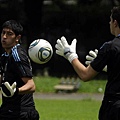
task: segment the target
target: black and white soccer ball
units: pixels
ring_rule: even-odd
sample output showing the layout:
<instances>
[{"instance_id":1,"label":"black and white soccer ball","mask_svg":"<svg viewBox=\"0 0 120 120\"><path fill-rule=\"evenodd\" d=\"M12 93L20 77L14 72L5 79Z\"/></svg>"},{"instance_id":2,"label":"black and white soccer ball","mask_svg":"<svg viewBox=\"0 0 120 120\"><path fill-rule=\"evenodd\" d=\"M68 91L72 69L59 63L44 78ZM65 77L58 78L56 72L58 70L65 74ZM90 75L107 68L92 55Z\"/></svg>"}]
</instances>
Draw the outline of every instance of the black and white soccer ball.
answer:
<instances>
[{"instance_id":1,"label":"black and white soccer ball","mask_svg":"<svg viewBox=\"0 0 120 120\"><path fill-rule=\"evenodd\" d=\"M36 39L38 40L34 40L30 45L28 50L28 54L32 61L39 64L43 64L48 62L51 58L53 54L53 49L51 45L47 40L41 39Z\"/></svg>"}]
</instances>

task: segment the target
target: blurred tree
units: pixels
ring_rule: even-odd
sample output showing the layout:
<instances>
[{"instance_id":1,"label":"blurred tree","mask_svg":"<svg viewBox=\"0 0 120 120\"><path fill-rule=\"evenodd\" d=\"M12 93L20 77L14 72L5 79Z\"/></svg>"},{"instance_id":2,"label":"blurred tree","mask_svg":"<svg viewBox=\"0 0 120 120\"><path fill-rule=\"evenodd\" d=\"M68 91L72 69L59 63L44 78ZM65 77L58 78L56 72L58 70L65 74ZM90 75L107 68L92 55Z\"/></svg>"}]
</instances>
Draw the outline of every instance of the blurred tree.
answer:
<instances>
[{"instance_id":1,"label":"blurred tree","mask_svg":"<svg viewBox=\"0 0 120 120\"><path fill-rule=\"evenodd\" d=\"M120 1L118 0L101 0L100 4L101 2L101 5L112 5L113 6L120 5Z\"/></svg>"},{"instance_id":2,"label":"blurred tree","mask_svg":"<svg viewBox=\"0 0 120 120\"><path fill-rule=\"evenodd\" d=\"M23 10L24 10L24 5L22 1L23 0L0 0L0 18L1 16L0 23L0 34L1 32L1 27L3 23L4 22L10 19L14 19L20 21L24 26L25 22L25 14ZM3 50L0 43L0 53L1 55Z\"/></svg>"},{"instance_id":3,"label":"blurred tree","mask_svg":"<svg viewBox=\"0 0 120 120\"><path fill-rule=\"evenodd\" d=\"M0 0L0 17L1 15L0 24L0 28L2 24L6 20L10 19L14 19L18 20L23 24L25 32L24 35L24 40L23 42L26 47L35 39L40 38L44 38L48 40L52 44L54 51L56 51L54 47L57 39L61 37L63 35L67 37L69 43L73 38L77 38L78 42L77 43L77 52L80 57L79 58L84 64L85 56L87 52L87 51L93 48L100 47L103 42L109 40L112 36L110 35L109 28L109 19L110 9L115 5L120 5L120 1L118 0ZM74 72L72 68L69 63L65 60L61 58L55 54L53 54L53 57L51 61L43 65L33 64L33 69L44 69L45 67L49 67L53 75L58 73L59 75L62 74L73 74ZM63 68L66 66L66 69ZM67 68L67 73L66 71Z\"/></svg>"},{"instance_id":4,"label":"blurred tree","mask_svg":"<svg viewBox=\"0 0 120 120\"><path fill-rule=\"evenodd\" d=\"M40 31L41 25L42 11L43 0L24 0L25 7L26 19L27 17L26 24L26 31L28 42L28 44L30 44L32 40L33 41L35 39L40 38Z\"/></svg>"},{"instance_id":5,"label":"blurred tree","mask_svg":"<svg viewBox=\"0 0 120 120\"><path fill-rule=\"evenodd\" d=\"M70 43L73 38L77 38L77 51L79 58L84 64L85 60L85 56L90 49L94 49L100 47L104 41L110 40L109 23L109 12L112 5L108 7L105 7L100 4L101 0L85 1L85 0L81 3L79 5L77 4L69 4L69 5L64 2L64 0L52 0L52 4L48 6L44 6L43 10L42 25L42 29L41 31L45 34L41 34L48 40L52 42L53 48L55 44L57 39L61 37L63 35L67 38L69 43ZM53 58L54 58L50 65L50 68L52 68L51 74L52 72L53 76L55 74L75 74L72 68L69 63L65 60L64 60L55 54L54 54ZM87 2L88 3L85 3L83 2ZM66 69L63 68L65 67Z\"/></svg>"}]
</instances>

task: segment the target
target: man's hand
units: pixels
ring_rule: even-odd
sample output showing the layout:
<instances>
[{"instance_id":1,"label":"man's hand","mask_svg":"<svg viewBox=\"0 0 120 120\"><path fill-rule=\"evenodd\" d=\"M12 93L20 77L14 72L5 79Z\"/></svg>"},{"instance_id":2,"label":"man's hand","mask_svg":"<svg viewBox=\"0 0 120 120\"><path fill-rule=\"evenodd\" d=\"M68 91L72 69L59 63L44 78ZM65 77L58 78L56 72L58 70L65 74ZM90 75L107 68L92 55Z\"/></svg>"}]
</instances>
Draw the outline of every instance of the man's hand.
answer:
<instances>
[{"instance_id":1,"label":"man's hand","mask_svg":"<svg viewBox=\"0 0 120 120\"><path fill-rule=\"evenodd\" d=\"M98 51L96 48L93 52L92 50L89 51L89 55L86 55L86 60L85 64L88 65L97 57ZM107 72L107 64L103 69L103 71Z\"/></svg>"},{"instance_id":2,"label":"man's hand","mask_svg":"<svg viewBox=\"0 0 120 120\"><path fill-rule=\"evenodd\" d=\"M89 51L89 55L86 55L86 60L85 64L88 65L97 57L98 51L96 48L93 52L92 50Z\"/></svg>"},{"instance_id":3,"label":"man's hand","mask_svg":"<svg viewBox=\"0 0 120 120\"><path fill-rule=\"evenodd\" d=\"M2 83L1 87L1 91L4 97L12 97L17 91L18 93L18 90L16 86L17 85L15 81L11 86L8 82L3 82L5 83Z\"/></svg>"},{"instance_id":4,"label":"man's hand","mask_svg":"<svg viewBox=\"0 0 120 120\"><path fill-rule=\"evenodd\" d=\"M64 57L68 60L69 60L70 64L71 63L73 59L78 58L78 55L76 53L76 44L77 40L75 39L74 38L71 44L72 45L69 45L65 37L63 36L64 37L60 37L62 38L57 40L57 45L56 43L55 47L57 50L56 49L56 54L57 54Z\"/></svg>"}]
</instances>

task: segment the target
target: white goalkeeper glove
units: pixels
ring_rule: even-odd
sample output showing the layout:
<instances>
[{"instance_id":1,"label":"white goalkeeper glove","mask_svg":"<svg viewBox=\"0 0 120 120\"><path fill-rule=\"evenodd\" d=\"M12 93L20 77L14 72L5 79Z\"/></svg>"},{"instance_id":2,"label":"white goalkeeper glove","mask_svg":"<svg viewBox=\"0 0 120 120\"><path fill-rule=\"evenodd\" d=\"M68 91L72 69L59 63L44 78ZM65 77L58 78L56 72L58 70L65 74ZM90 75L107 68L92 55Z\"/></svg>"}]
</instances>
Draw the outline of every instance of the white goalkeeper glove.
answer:
<instances>
[{"instance_id":1,"label":"white goalkeeper glove","mask_svg":"<svg viewBox=\"0 0 120 120\"><path fill-rule=\"evenodd\" d=\"M8 82L4 82L3 84L2 82L1 89L1 93L2 93L4 97L11 97L15 94L18 93L18 90L16 86L17 85L15 81L11 86Z\"/></svg>"},{"instance_id":2,"label":"white goalkeeper glove","mask_svg":"<svg viewBox=\"0 0 120 120\"><path fill-rule=\"evenodd\" d=\"M56 43L55 47L57 50L56 49L56 54L57 54L64 57L68 60L69 60L70 64L71 63L73 59L78 58L78 55L76 53L76 44L77 40L75 39L74 38L71 44L72 45L69 45L65 37L63 36L64 37L60 37L62 38L57 40L57 45Z\"/></svg>"},{"instance_id":3,"label":"white goalkeeper glove","mask_svg":"<svg viewBox=\"0 0 120 120\"><path fill-rule=\"evenodd\" d=\"M90 61L92 61L97 57L98 51L96 48L94 51L90 50L89 53L89 55L86 55L86 60L85 64L88 65L92 62Z\"/></svg>"},{"instance_id":4,"label":"white goalkeeper glove","mask_svg":"<svg viewBox=\"0 0 120 120\"><path fill-rule=\"evenodd\" d=\"M90 50L89 53L89 55L86 55L86 59L87 59L85 63L87 65L88 65L97 57L98 51L96 48L94 51ZM107 72L107 64L103 69L103 71Z\"/></svg>"}]
</instances>

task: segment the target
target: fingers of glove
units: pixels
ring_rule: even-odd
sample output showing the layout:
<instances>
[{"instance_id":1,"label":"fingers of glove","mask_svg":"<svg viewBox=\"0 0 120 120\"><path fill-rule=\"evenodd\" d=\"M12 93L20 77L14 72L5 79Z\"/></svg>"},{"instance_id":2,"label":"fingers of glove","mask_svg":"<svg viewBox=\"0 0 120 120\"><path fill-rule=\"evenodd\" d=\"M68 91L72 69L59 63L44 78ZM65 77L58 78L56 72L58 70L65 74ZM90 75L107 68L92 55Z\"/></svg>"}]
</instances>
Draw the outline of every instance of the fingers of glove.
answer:
<instances>
[{"instance_id":1,"label":"fingers of glove","mask_svg":"<svg viewBox=\"0 0 120 120\"><path fill-rule=\"evenodd\" d=\"M71 44L75 46L77 42L77 39L73 39L73 40Z\"/></svg>"},{"instance_id":2,"label":"fingers of glove","mask_svg":"<svg viewBox=\"0 0 120 120\"><path fill-rule=\"evenodd\" d=\"M71 51L72 52L76 53L76 46L77 40L75 39L74 38L70 46L72 48L70 49Z\"/></svg>"},{"instance_id":3,"label":"fingers of glove","mask_svg":"<svg viewBox=\"0 0 120 120\"><path fill-rule=\"evenodd\" d=\"M11 91L12 88L8 82L5 82L4 84L9 91Z\"/></svg>"},{"instance_id":4,"label":"fingers of glove","mask_svg":"<svg viewBox=\"0 0 120 120\"><path fill-rule=\"evenodd\" d=\"M90 50L89 54L94 58L96 58L97 55L96 54L94 51Z\"/></svg>"},{"instance_id":5,"label":"fingers of glove","mask_svg":"<svg viewBox=\"0 0 120 120\"><path fill-rule=\"evenodd\" d=\"M107 72L107 64L103 69L103 71Z\"/></svg>"},{"instance_id":6,"label":"fingers of glove","mask_svg":"<svg viewBox=\"0 0 120 120\"><path fill-rule=\"evenodd\" d=\"M61 40L60 41L58 38L57 43L55 46L58 50L58 46L59 48L63 48L63 46Z\"/></svg>"},{"instance_id":7,"label":"fingers of glove","mask_svg":"<svg viewBox=\"0 0 120 120\"><path fill-rule=\"evenodd\" d=\"M61 50L63 49L63 45L62 45L61 41L58 41L56 45L55 46L56 49Z\"/></svg>"},{"instance_id":8,"label":"fingers of glove","mask_svg":"<svg viewBox=\"0 0 120 120\"><path fill-rule=\"evenodd\" d=\"M87 54L86 58L88 61L92 61L94 58L88 55Z\"/></svg>"},{"instance_id":9,"label":"fingers of glove","mask_svg":"<svg viewBox=\"0 0 120 120\"><path fill-rule=\"evenodd\" d=\"M75 39L74 38L71 44L71 46L75 46L76 47L77 40Z\"/></svg>"},{"instance_id":10,"label":"fingers of glove","mask_svg":"<svg viewBox=\"0 0 120 120\"><path fill-rule=\"evenodd\" d=\"M86 61L85 64L88 65L92 62L90 61Z\"/></svg>"},{"instance_id":11,"label":"fingers of glove","mask_svg":"<svg viewBox=\"0 0 120 120\"><path fill-rule=\"evenodd\" d=\"M15 85L16 87L16 82L13 83L12 86L7 82L4 83L6 87L10 92L11 96L14 94L14 89L11 87L15 87L16 89Z\"/></svg>"},{"instance_id":12,"label":"fingers of glove","mask_svg":"<svg viewBox=\"0 0 120 120\"><path fill-rule=\"evenodd\" d=\"M61 42L63 46L68 47L69 46L67 41L65 37L63 35L61 38Z\"/></svg>"},{"instance_id":13,"label":"fingers of glove","mask_svg":"<svg viewBox=\"0 0 120 120\"><path fill-rule=\"evenodd\" d=\"M98 50L96 49L95 48L95 53L98 54Z\"/></svg>"},{"instance_id":14,"label":"fingers of glove","mask_svg":"<svg viewBox=\"0 0 120 120\"><path fill-rule=\"evenodd\" d=\"M61 56L63 56L63 53L61 51L57 50L56 49L56 54L57 54Z\"/></svg>"},{"instance_id":15,"label":"fingers of glove","mask_svg":"<svg viewBox=\"0 0 120 120\"><path fill-rule=\"evenodd\" d=\"M2 94L6 97L8 97L12 95L13 91L9 83L7 82L6 82L2 84L1 87Z\"/></svg>"},{"instance_id":16,"label":"fingers of glove","mask_svg":"<svg viewBox=\"0 0 120 120\"><path fill-rule=\"evenodd\" d=\"M64 47L63 46L60 40L58 38L57 43L55 46L55 47L57 50L56 49L56 54L63 56Z\"/></svg>"},{"instance_id":17,"label":"fingers of glove","mask_svg":"<svg viewBox=\"0 0 120 120\"><path fill-rule=\"evenodd\" d=\"M8 95L9 94L6 95L2 89L1 87L1 92L4 97L6 97L10 96L10 94Z\"/></svg>"},{"instance_id":18,"label":"fingers of glove","mask_svg":"<svg viewBox=\"0 0 120 120\"><path fill-rule=\"evenodd\" d=\"M17 83L15 82L14 82L11 87L12 89L16 88Z\"/></svg>"}]
</instances>

